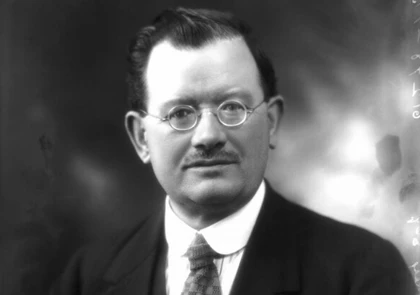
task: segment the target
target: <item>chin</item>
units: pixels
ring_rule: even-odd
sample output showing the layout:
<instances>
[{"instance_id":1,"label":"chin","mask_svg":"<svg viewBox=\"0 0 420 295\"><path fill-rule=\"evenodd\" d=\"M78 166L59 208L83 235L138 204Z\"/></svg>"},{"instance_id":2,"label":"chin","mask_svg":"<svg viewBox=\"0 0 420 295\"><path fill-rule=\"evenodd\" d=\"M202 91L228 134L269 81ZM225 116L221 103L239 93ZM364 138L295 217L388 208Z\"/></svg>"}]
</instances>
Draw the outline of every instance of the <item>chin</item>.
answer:
<instances>
[{"instance_id":1,"label":"chin","mask_svg":"<svg viewBox=\"0 0 420 295\"><path fill-rule=\"evenodd\" d=\"M235 201L238 201L244 190L243 183L236 183L226 180L215 180L213 181L203 181L199 183L192 185L191 188L190 193L188 193L189 199L190 199L197 204L202 205L213 205L235 203Z\"/></svg>"}]
</instances>

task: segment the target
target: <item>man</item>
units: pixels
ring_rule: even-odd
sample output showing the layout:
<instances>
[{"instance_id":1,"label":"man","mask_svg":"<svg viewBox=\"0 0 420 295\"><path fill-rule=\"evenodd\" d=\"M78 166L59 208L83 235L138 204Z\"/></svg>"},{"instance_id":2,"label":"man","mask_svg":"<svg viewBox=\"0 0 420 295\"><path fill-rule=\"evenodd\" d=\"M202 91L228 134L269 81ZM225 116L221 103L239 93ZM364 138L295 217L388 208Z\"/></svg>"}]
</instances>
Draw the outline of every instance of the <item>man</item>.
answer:
<instances>
[{"instance_id":1,"label":"man","mask_svg":"<svg viewBox=\"0 0 420 295\"><path fill-rule=\"evenodd\" d=\"M138 155L143 162L152 165L157 178L168 195L161 212L153 213L133 231L123 234L117 240L85 248L77 253L58 282L52 290L52 294L257 294L391 294L396 295L415 294L413 280L398 251L388 242L364 230L334 221L291 203L273 191L263 177L266 168L269 151L276 147L278 129L283 109L281 96L277 92L273 67L267 58L257 47L247 26L230 14L214 11L177 8L165 11L157 17L152 25L141 30L130 47L129 94L132 109L126 114L126 128Z\"/></svg>"}]
</instances>

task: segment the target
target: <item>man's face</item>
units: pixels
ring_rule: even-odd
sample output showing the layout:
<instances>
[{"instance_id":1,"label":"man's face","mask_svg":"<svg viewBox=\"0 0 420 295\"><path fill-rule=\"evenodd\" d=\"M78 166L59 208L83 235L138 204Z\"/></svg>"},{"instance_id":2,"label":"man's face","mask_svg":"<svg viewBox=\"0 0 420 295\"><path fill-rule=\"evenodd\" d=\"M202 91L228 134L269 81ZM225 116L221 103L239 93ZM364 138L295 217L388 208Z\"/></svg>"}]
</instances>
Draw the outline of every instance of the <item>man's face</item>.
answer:
<instances>
[{"instance_id":1,"label":"man's face","mask_svg":"<svg viewBox=\"0 0 420 295\"><path fill-rule=\"evenodd\" d=\"M157 178L164 189L170 197L172 208L180 215L197 215L210 214L224 216L236 211L250 200L262 181L267 161L270 137L274 137L279 115L276 103L264 103L254 111L243 125L235 127L225 127L209 110L216 114L217 107L226 100L238 100L252 109L265 99L260 83L257 66L245 42L240 37L230 40L219 40L198 49L176 49L170 42L165 41L155 46L151 53L145 76L147 88L147 113L161 117L166 116L172 107L187 104L204 111L197 124L193 129L186 131L177 131L171 128L169 124L151 116L141 118L132 112L127 115L127 119L132 118L133 127L129 133L140 156L145 163L151 162Z\"/></svg>"}]
</instances>

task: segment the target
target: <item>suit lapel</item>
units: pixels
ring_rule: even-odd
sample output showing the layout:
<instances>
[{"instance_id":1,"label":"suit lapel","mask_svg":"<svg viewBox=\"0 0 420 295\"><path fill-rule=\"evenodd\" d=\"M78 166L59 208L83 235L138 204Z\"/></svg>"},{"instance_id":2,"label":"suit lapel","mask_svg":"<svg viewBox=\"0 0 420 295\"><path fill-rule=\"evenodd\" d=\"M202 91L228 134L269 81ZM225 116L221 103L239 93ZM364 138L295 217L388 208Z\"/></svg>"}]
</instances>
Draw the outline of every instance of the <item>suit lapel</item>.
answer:
<instances>
[{"instance_id":1,"label":"suit lapel","mask_svg":"<svg viewBox=\"0 0 420 295\"><path fill-rule=\"evenodd\" d=\"M167 258L168 246L165 239L161 239L161 244L155 269L153 277L154 277L153 282L153 291L150 293L153 295L161 295L166 294L166 275Z\"/></svg>"},{"instance_id":2,"label":"suit lapel","mask_svg":"<svg viewBox=\"0 0 420 295\"><path fill-rule=\"evenodd\" d=\"M163 209L157 214L153 215L148 219L135 231L133 235L124 242L122 247L117 251L117 255L112 261L103 278L104 284L102 285L100 294L152 294L153 285L159 285L161 281L165 282L164 272L159 271L165 261L162 257L165 257L167 248L164 236L163 223ZM158 272L158 276L153 275Z\"/></svg>"},{"instance_id":3,"label":"suit lapel","mask_svg":"<svg viewBox=\"0 0 420 295\"><path fill-rule=\"evenodd\" d=\"M297 221L293 216L290 203L273 191L271 187L267 184L267 190L264 202L245 251L230 295L257 294L261 295L270 294L279 294L286 293L288 294L299 291L299 267L297 251Z\"/></svg>"}]
</instances>

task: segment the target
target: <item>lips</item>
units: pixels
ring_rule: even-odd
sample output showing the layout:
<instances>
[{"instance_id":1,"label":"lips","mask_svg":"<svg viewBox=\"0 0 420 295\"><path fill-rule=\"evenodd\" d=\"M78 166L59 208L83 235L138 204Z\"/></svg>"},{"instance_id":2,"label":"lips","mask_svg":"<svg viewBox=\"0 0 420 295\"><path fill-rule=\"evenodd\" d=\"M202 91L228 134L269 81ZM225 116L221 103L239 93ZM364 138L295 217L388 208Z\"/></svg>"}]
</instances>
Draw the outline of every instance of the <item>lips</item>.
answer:
<instances>
[{"instance_id":1,"label":"lips","mask_svg":"<svg viewBox=\"0 0 420 295\"><path fill-rule=\"evenodd\" d=\"M232 160L220 159L216 159L214 160L198 160L191 162L184 166L186 170L187 169L189 168L204 167L209 167L221 165L228 165L237 163L237 161Z\"/></svg>"}]
</instances>

